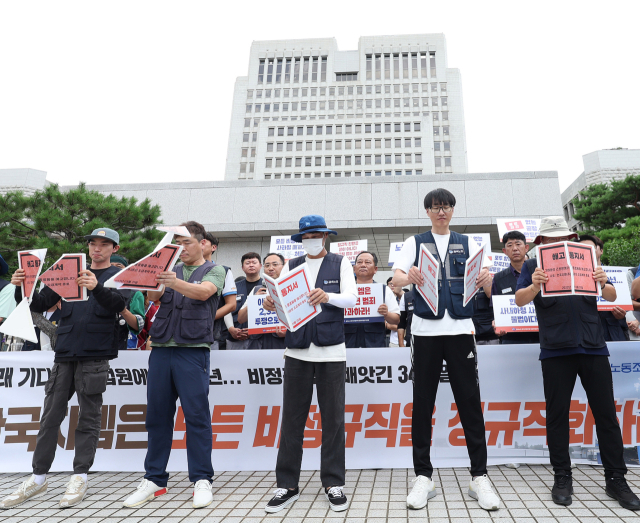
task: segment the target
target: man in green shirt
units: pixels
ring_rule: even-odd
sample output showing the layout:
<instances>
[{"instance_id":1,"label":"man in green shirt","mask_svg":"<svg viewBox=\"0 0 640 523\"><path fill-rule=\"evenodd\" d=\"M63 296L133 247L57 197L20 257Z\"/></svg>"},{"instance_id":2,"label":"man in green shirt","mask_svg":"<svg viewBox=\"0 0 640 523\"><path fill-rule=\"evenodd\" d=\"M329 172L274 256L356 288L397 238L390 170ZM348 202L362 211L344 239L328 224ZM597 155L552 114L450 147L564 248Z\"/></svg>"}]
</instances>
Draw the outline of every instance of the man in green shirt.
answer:
<instances>
[{"instance_id":1,"label":"man in green shirt","mask_svg":"<svg viewBox=\"0 0 640 523\"><path fill-rule=\"evenodd\" d=\"M213 500L211 485L214 472L211 463L212 437L209 401L210 346L213 342L213 326L219 298L224 285L225 269L204 259L202 248L205 241L205 230L201 224L191 221L183 224L190 232L191 236L177 236L174 242L183 247L180 258L183 263L172 271L161 272L156 280L165 286L161 291L148 292L149 300L161 301L150 335L152 343L147 384L147 406L146 427L148 434L148 448L145 464L146 474L138 487L124 502L124 507L138 507L167 492L168 474L166 470L172 445L176 400L180 399L186 423L186 446L190 481L194 483L193 508L207 507Z\"/></svg>"}]
</instances>

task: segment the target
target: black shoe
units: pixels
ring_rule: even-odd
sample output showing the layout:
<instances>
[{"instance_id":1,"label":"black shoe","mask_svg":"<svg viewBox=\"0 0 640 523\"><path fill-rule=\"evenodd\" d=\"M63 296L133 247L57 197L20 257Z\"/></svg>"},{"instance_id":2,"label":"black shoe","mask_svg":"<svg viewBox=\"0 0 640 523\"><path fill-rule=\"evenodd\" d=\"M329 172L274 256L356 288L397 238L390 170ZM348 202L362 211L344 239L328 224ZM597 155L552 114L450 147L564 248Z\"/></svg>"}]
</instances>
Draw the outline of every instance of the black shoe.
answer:
<instances>
[{"instance_id":1,"label":"black shoe","mask_svg":"<svg viewBox=\"0 0 640 523\"><path fill-rule=\"evenodd\" d=\"M606 478L606 486L605 491L608 496L617 500L622 507L633 511L640 510L640 500L630 489L624 477L612 477L610 478Z\"/></svg>"},{"instance_id":2,"label":"black shoe","mask_svg":"<svg viewBox=\"0 0 640 523\"><path fill-rule=\"evenodd\" d=\"M270 500L264 510L269 513L274 513L279 511L296 501L299 497L299 490L297 486L294 490L278 488L275 492L274 497Z\"/></svg>"},{"instance_id":3,"label":"black shoe","mask_svg":"<svg viewBox=\"0 0 640 523\"><path fill-rule=\"evenodd\" d=\"M558 474L554 476L554 485L552 489L552 499L554 503L561 505L568 506L572 504L572 497L573 492L572 483L572 476L565 474Z\"/></svg>"},{"instance_id":4,"label":"black shoe","mask_svg":"<svg viewBox=\"0 0 640 523\"><path fill-rule=\"evenodd\" d=\"M347 498L343 492L343 487L337 487L333 487L325 488L325 496L329 503L332 510L337 512L346 510L348 506Z\"/></svg>"}]
</instances>

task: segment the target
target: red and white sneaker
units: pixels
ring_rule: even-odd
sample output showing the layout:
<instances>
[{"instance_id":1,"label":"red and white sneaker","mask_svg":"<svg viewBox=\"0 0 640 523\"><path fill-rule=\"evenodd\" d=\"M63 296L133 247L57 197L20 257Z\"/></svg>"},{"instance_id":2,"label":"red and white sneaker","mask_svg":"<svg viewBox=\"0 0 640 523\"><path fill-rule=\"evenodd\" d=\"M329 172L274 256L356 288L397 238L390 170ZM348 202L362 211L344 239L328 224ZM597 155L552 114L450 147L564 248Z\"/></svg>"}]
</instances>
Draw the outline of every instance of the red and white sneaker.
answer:
<instances>
[{"instance_id":1,"label":"red and white sneaker","mask_svg":"<svg viewBox=\"0 0 640 523\"><path fill-rule=\"evenodd\" d=\"M142 481L134 492L123 502L123 506L131 508L140 506L160 496L168 493L168 489L165 487L160 487L151 481L142 478Z\"/></svg>"}]
</instances>

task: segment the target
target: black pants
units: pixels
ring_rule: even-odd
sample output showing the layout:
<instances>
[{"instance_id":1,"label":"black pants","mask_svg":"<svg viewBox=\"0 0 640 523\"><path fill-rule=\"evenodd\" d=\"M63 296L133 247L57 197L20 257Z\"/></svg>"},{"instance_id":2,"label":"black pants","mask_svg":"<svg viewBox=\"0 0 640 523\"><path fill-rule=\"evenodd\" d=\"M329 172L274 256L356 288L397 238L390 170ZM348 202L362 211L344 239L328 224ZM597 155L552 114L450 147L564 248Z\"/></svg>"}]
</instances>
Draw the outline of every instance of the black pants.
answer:
<instances>
[{"instance_id":1,"label":"black pants","mask_svg":"<svg viewBox=\"0 0 640 523\"><path fill-rule=\"evenodd\" d=\"M593 414L602 462L606 476L623 476L627 471L623 456L623 441L616 415L611 369L607 356L573 355L549 358L541 360L546 406L546 418L547 440L551 464L556 474L571 474L571 461L569 451L569 417L571 397L577 376L579 376Z\"/></svg>"},{"instance_id":2,"label":"black pants","mask_svg":"<svg viewBox=\"0 0 640 523\"><path fill-rule=\"evenodd\" d=\"M78 423L75 433L75 455L73 465L74 473L79 474L87 473L93 464L100 434L103 402L102 393L106 391L109 367L108 361L104 360L78 362L62 362L54 364L51 376L45 385L45 396L44 407L32 462L33 473L39 475L48 473L55 456L60 426L66 415L69 400L76 392L80 409Z\"/></svg>"},{"instance_id":3,"label":"black pants","mask_svg":"<svg viewBox=\"0 0 640 523\"><path fill-rule=\"evenodd\" d=\"M314 376L316 381L317 396L321 415L322 431L320 474L323 487L344 486L345 482L345 380L346 362L312 362L286 357L283 393L283 412L280 441L276 466L277 488L294 488L298 486L303 452L304 431L312 399Z\"/></svg>"},{"instance_id":4,"label":"black pants","mask_svg":"<svg viewBox=\"0 0 640 523\"><path fill-rule=\"evenodd\" d=\"M430 449L432 426L431 422L443 361L447 363L449 379L464 431L468 451L471 463L470 471L473 477L486 474L487 454L484 423L477 370L477 357L473 335L435 336L419 336L413 335L413 360L414 381L412 426L413 458L415 474L431 478L433 469L430 459Z\"/></svg>"}]
</instances>

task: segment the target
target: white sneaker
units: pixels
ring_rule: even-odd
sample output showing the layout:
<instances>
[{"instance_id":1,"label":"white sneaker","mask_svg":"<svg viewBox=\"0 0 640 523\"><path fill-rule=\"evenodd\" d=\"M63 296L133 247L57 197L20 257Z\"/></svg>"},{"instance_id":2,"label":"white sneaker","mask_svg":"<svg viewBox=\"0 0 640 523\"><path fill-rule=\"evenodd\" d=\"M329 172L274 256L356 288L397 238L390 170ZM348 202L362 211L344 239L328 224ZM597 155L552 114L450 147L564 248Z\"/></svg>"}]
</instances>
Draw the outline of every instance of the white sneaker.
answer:
<instances>
[{"instance_id":1,"label":"white sneaker","mask_svg":"<svg viewBox=\"0 0 640 523\"><path fill-rule=\"evenodd\" d=\"M86 494L88 486L88 479L86 482L81 476L73 475L67 485L67 487L64 495L59 503L59 508L67 508L76 505L82 501Z\"/></svg>"},{"instance_id":2,"label":"white sneaker","mask_svg":"<svg viewBox=\"0 0 640 523\"><path fill-rule=\"evenodd\" d=\"M192 504L193 508L202 508L207 506L211 504L213 500L212 488L212 484L207 480L203 479L196 482L194 487L193 500Z\"/></svg>"},{"instance_id":3,"label":"white sneaker","mask_svg":"<svg viewBox=\"0 0 640 523\"><path fill-rule=\"evenodd\" d=\"M0 501L0 509L7 509L18 506L31 499L34 499L43 495L47 492L48 483L47 480L41 485L36 484L34 480L34 476L32 475L19 486L17 490Z\"/></svg>"},{"instance_id":4,"label":"white sneaker","mask_svg":"<svg viewBox=\"0 0 640 523\"><path fill-rule=\"evenodd\" d=\"M471 480L469 486L468 494L473 498L477 500L481 508L490 511L500 509L500 500L496 494L493 491L491 483L487 475L483 475Z\"/></svg>"},{"instance_id":5,"label":"white sneaker","mask_svg":"<svg viewBox=\"0 0 640 523\"><path fill-rule=\"evenodd\" d=\"M131 508L142 505L154 499L154 498L168 493L168 488L164 487L160 487L151 481L143 478L136 490L123 502L123 506Z\"/></svg>"},{"instance_id":6,"label":"white sneaker","mask_svg":"<svg viewBox=\"0 0 640 523\"><path fill-rule=\"evenodd\" d=\"M415 509L423 509L427 504L428 500L436 496L435 483L430 478L420 475L413 480L414 485L410 494L408 495L406 504L408 508Z\"/></svg>"}]
</instances>

